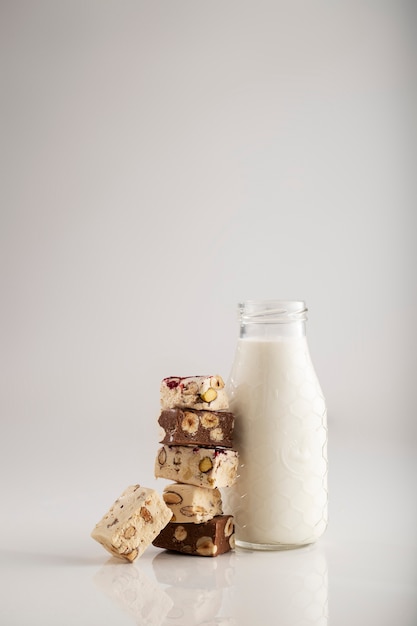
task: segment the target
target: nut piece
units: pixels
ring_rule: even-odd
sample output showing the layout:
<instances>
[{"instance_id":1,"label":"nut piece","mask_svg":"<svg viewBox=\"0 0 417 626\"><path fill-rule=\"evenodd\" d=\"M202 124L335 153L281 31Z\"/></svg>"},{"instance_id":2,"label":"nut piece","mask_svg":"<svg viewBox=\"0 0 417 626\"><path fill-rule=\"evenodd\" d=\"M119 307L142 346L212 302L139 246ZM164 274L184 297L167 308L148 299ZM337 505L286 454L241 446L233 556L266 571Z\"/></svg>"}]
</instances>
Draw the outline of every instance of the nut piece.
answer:
<instances>
[{"instance_id":1,"label":"nut piece","mask_svg":"<svg viewBox=\"0 0 417 626\"><path fill-rule=\"evenodd\" d=\"M184 526L179 525L181 526L177 526L174 532L174 538L178 541L183 541L185 540L187 536L187 532Z\"/></svg>"},{"instance_id":2,"label":"nut piece","mask_svg":"<svg viewBox=\"0 0 417 626\"><path fill-rule=\"evenodd\" d=\"M183 394L186 395L196 395L198 392L198 385L196 381L191 381L183 387Z\"/></svg>"},{"instance_id":3,"label":"nut piece","mask_svg":"<svg viewBox=\"0 0 417 626\"><path fill-rule=\"evenodd\" d=\"M211 412L207 411L206 411L201 415L200 420L202 426L207 429L211 429L217 427L219 423L219 419L216 415Z\"/></svg>"},{"instance_id":4,"label":"nut piece","mask_svg":"<svg viewBox=\"0 0 417 626\"><path fill-rule=\"evenodd\" d=\"M199 470L203 473L205 473L212 469L213 465L212 460L208 457L203 457L199 463Z\"/></svg>"},{"instance_id":5,"label":"nut piece","mask_svg":"<svg viewBox=\"0 0 417 626\"><path fill-rule=\"evenodd\" d=\"M132 562L137 558L138 554L138 549L135 549L130 552L126 553L123 553L123 556L131 562Z\"/></svg>"},{"instance_id":6,"label":"nut piece","mask_svg":"<svg viewBox=\"0 0 417 626\"><path fill-rule=\"evenodd\" d=\"M185 506L180 509L180 511L184 516L189 517L194 517L199 514L203 515L207 515L207 511L204 507L196 505L188 505L190 506Z\"/></svg>"},{"instance_id":7,"label":"nut piece","mask_svg":"<svg viewBox=\"0 0 417 626\"><path fill-rule=\"evenodd\" d=\"M210 380L210 386L215 389L223 389L225 385L225 384L221 376L217 375L218 376L212 376Z\"/></svg>"},{"instance_id":8,"label":"nut piece","mask_svg":"<svg viewBox=\"0 0 417 626\"><path fill-rule=\"evenodd\" d=\"M124 538L129 539L136 535L136 528L133 526L128 526L130 527L126 528L123 534Z\"/></svg>"},{"instance_id":9,"label":"nut piece","mask_svg":"<svg viewBox=\"0 0 417 626\"><path fill-rule=\"evenodd\" d=\"M206 391L201 394L200 395L201 399L205 402L209 403L213 401L217 398L217 392L211 387L209 387Z\"/></svg>"},{"instance_id":10,"label":"nut piece","mask_svg":"<svg viewBox=\"0 0 417 626\"><path fill-rule=\"evenodd\" d=\"M225 527L224 526L224 531L225 537L232 535L234 528L234 522L233 517L230 517L227 521Z\"/></svg>"},{"instance_id":11,"label":"nut piece","mask_svg":"<svg viewBox=\"0 0 417 626\"><path fill-rule=\"evenodd\" d=\"M230 536L229 541L230 548L233 549L231 550L235 549L235 535L234 533Z\"/></svg>"},{"instance_id":12,"label":"nut piece","mask_svg":"<svg viewBox=\"0 0 417 626\"><path fill-rule=\"evenodd\" d=\"M184 545L186 546L182 546L181 552L188 554L192 554L192 546L190 545Z\"/></svg>"},{"instance_id":13,"label":"nut piece","mask_svg":"<svg viewBox=\"0 0 417 626\"><path fill-rule=\"evenodd\" d=\"M158 456L158 461L161 466L163 466L166 462L167 458L167 454L165 449L163 448L159 451Z\"/></svg>"},{"instance_id":14,"label":"nut piece","mask_svg":"<svg viewBox=\"0 0 417 626\"><path fill-rule=\"evenodd\" d=\"M194 434L197 432L199 425L199 421L197 415L188 411L185 413L181 423L182 430L190 434Z\"/></svg>"},{"instance_id":15,"label":"nut piece","mask_svg":"<svg viewBox=\"0 0 417 626\"><path fill-rule=\"evenodd\" d=\"M183 499L181 495L173 491L165 491L163 495L163 500L164 500L166 504L178 504L182 503Z\"/></svg>"},{"instance_id":16,"label":"nut piece","mask_svg":"<svg viewBox=\"0 0 417 626\"><path fill-rule=\"evenodd\" d=\"M218 547L214 545L212 539L209 537L205 536L198 539L196 543L196 551L199 555L206 556L211 556L216 554Z\"/></svg>"},{"instance_id":17,"label":"nut piece","mask_svg":"<svg viewBox=\"0 0 417 626\"><path fill-rule=\"evenodd\" d=\"M210 439L216 442L219 442L223 440L223 432L221 428L219 426L218 428L212 429L210 432Z\"/></svg>"},{"instance_id":18,"label":"nut piece","mask_svg":"<svg viewBox=\"0 0 417 626\"><path fill-rule=\"evenodd\" d=\"M140 510L140 515L144 520L147 523L152 523L153 521L153 517L148 508L142 506Z\"/></svg>"},{"instance_id":19,"label":"nut piece","mask_svg":"<svg viewBox=\"0 0 417 626\"><path fill-rule=\"evenodd\" d=\"M173 465L177 465L177 466L181 465L182 461L182 451L178 449L175 452L173 461Z\"/></svg>"}]
</instances>

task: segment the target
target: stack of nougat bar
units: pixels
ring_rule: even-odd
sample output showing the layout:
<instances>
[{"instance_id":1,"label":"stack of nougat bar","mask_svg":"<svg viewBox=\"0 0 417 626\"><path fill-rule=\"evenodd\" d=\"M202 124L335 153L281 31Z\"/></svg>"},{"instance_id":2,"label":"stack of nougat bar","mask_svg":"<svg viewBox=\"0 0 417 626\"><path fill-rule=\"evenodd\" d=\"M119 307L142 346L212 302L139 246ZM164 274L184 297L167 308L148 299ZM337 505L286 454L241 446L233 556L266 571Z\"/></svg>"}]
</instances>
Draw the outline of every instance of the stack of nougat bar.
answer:
<instances>
[{"instance_id":1,"label":"stack of nougat bar","mask_svg":"<svg viewBox=\"0 0 417 626\"><path fill-rule=\"evenodd\" d=\"M174 513L170 521L152 542L154 546L193 555L214 556L227 552L234 547L234 516L223 514L220 488L232 486L237 478L238 452L232 449L233 441L234 415L230 412L224 382L220 376L171 377L163 379L161 386L161 412L158 422L162 430L161 445L155 463L155 476L176 481L164 489L163 500Z\"/></svg>"}]
</instances>

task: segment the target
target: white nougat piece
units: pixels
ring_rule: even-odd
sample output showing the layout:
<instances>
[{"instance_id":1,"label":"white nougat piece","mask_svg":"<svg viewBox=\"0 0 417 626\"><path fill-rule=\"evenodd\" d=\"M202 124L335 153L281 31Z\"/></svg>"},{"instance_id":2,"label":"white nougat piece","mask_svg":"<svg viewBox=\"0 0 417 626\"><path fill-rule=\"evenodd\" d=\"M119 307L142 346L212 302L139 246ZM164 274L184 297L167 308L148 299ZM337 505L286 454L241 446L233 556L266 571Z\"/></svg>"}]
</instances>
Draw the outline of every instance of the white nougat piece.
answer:
<instances>
[{"instance_id":1,"label":"white nougat piece","mask_svg":"<svg viewBox=\"0 0 417 626\"><path fill-rule=\"evenodd\" d=\"M179 482L213 489L232 486L237 478L238 454L236 450L215 448L204 448L185 446L173 446L163 445L158 451L155 463L155 476L172 480Z\"/></svg>"},{"instance_id":2,"label":"white nougat piece","mask_svg":"<svg viewBox=\"0 0 417 626\"><path fill-rule=\"evenodd\" d=\"M110 509L96 525L91 534L92 538L99 542L107 550L113 555L131 562L141 555L170 520L172 516L172 512L156 491L136 484L128 487L114 503Z\"/></svg>"},{"instance_id":3,"label":"white nougat piece","mask_svg":"<svg viewBox=\"0 0 417 626\"><path fill-rule=\"evenodd\" d=\"M217 488L213 489L186 484L178 483L174 483L165 487L162 498L174 514L170 521L174 522L193 523L200 523L205 522L218 515L223 515L222 506L221 493Z\"/></svg>"},{"instance_id":4,"label":"white nougat piece","mask_svg":"<svg viewBox=\"0 0 417 626\"><path fill-rule=\"evenodd\" d=\"M197 410L214 410L212 411L226 410L229 408L229 404L224 382L221 376L217 375L212 375L208 376L169 377L162 380L160 388L161 409L180 408L193 408Z\"/></svg>"}]
</instances>

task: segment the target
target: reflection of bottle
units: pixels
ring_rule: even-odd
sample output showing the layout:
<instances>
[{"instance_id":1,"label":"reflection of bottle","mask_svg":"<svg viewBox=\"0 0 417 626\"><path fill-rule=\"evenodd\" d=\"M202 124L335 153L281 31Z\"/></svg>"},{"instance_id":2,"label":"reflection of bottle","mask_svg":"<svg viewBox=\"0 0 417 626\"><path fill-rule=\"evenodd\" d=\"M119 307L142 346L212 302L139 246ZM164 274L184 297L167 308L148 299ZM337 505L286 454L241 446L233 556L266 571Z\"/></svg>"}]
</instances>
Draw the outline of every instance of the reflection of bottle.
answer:
<instances>
[{"instance_id":1,"label":"reflection of bottle","mask_svg":"<svg viewBox=\"0 0 417 626\"><path fill-rule=\"evenodd\" d=\"M284 549L314 542L324 532L327 522L327 430L325 401L310 357L305 331L307 312L304 302L288 301L250 301L239 305L240 317L240 335L228 386L231 410L235 413L235 439L240 458L239 477L235 485L222 494L236 517L236 545L256 549Z\"/></svg>"},{"instance_id":2,"label":"reflection of bottle","mask_svg":"<svg viewBox=\"0 0 417 626\"><path fill-rule=\"evenodd\" d=\"M172 600L173 605L164 622L164 626L192 626L196 624L208 623L215 619L222 605L222 589L210 589L178 587L169 587L164 590Z\"/></svg>"},{"instance_id":3,"label":"reflection of bottle","mask_svg":"<svg viewBox=\"0 0 417 626\"><path fill-rule=\"evenodd\" d=\"M253 566L254 554L248 551L240 552L236 578L236 592L233 604L233 613L239 626L251 626L255 624L284 624L288 626L328 626L328 568L325 554L317 544L290 551L282 552L279 559L266 560L262 576L262 584L259 584L259 568ZM256 588L256 602L242 602L242 598L250 597Z\"/></svg>"}]
</instances>

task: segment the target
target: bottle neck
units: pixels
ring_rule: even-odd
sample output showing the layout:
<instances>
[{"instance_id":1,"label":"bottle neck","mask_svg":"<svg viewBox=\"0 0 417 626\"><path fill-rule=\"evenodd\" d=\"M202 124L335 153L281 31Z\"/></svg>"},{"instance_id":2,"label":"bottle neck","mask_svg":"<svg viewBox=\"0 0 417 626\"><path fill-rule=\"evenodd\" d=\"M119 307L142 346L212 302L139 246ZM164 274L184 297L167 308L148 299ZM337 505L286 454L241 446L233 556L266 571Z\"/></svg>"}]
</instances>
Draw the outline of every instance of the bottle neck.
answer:
<instances>
[{"instance_id":1,"label":"bottle neck","mask_svg":"<svg viewBox=\"0 0 417 626\"><path fill-rule=\"evenodd\" d=\"M306 333L307 307L303 301L259 300L261 301L248 301L239 304L239 312L240 334L240 339L260 339L266 340L281 339L297 337L305 337Z\"/></svg>"}]
</instances>

